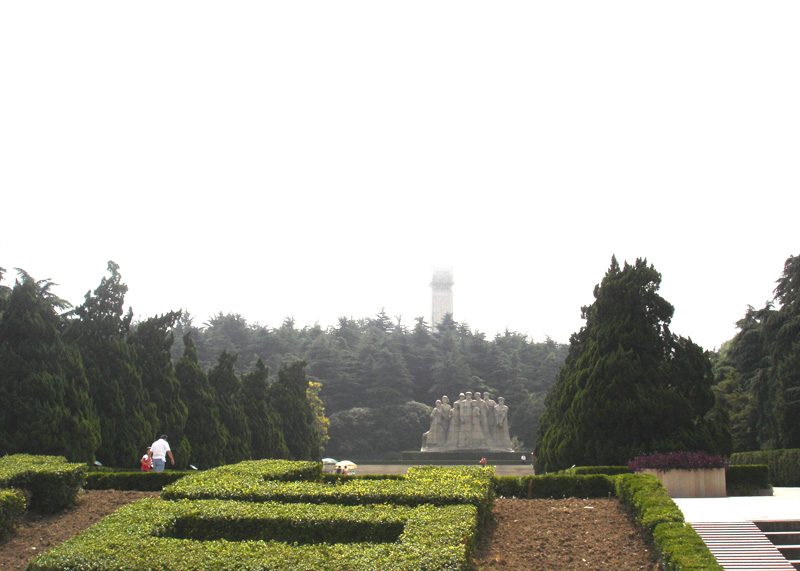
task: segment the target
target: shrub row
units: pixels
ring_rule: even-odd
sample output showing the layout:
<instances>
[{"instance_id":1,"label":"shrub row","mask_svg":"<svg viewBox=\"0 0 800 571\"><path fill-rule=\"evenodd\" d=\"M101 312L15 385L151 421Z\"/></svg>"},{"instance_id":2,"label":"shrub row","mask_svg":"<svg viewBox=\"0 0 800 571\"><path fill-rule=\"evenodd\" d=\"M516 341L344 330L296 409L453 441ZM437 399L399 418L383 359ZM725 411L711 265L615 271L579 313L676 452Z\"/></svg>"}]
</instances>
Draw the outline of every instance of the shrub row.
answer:
<instances>
[{"instance_id":1,"label":"shrub row","mask_svg":"<svg viewBox=\"0 0 800 571\"><path fill-rule=\"evenodd\" d=\"M100 471L90 471L87 475L84 489L91 490L103 490L112 489L117 490L160 491L166 486L189 474L194 474L195 472L172 470L161 472L126 471L122 472Z\"/></svg>"},{"instance_id":2,"label":"shrub row","mask_svg":"<svg viewBox=\"0 0 800 571\"><path fill-rule=\"evenodd\" d=\"M86 465L68 463L64 457L54 456L36 456L21 454L0 457L0 488L17 488L25 490L29 496L28 508L39 513L54 513L74 504L86 477Z\"/></svg>"},{"instance_id":3,"label":"shrub row","mask_svg":"<svg viewBox=\"0 0 800 571\"><path fill-rule=\"evenodd\" d=\"M162 493L162 498L167 500L190 499L220 499L257 502L274 501L292 503L327 503L345 505L380 504L384 503L411 506L426 504L438 505L471 504L476 507L482 520L489 515L492 505L492 486L493 468L421 466L410 467L404 479L338 479L335 484L322 484L321 465L315 464L319 476L304 480L286 481L270 480L264 477L264 470L270 461L253 461L214 469L201 473L189 475L170 485Z\"/></svg>"},{"instance_id":4,"label":"shrub row","mask_svg":"<svg viewBox=\"0 0 800 571\"><path fill-rule=\"evenodd\" d=\"M375 569L390 568L403 571L432 570L467 570L478 522L473 506L449 506L442 508L423 506L412 508L385 506L367 509L337 506L260 504L210 500L172 502L159 499L147 499L125 507L105 519L85 533L40 556L29 565L29 571L59 571L66 569L105 571L124 569L131 571L151 570L155 564L163 571L226 569L266 569L281 571L301 569L370 571ZM377 534L375 542L336 543L335 530L360 519L363 529L375 529ZM261 528L274 529L282 527L294 528L281 532L290 537L314 536L320 542L311 544L261 540ZM204 539L204 535L218 533L221 528L236 540ZM404 527L396 541L389 543L382 540L395 537L397 525ZM226 515L235 518L223 522ZM327 525L315 525L324 520Z\"/></svg>"},{"instance_id":5,"label":"shrub row","mask_svg":"<svg viewBox=\"0 0 800 571\"><path fill-rule=\"evenodd\" d=\"M583 475L592 475L597 474L610 475L627 474L631 473L631 469L626 466L584 466L580 467L574 467L561 471L562 474Z\"/></svg>"},{"instance_id":6,"label":"shrub row","mask_svg":"<svg viewBox=\"0 0 800 571\"><path fill-rule=\"evenodd\" d=\"M755 495L771 489L769 469L767 465L729 465L726 470L726 487L728 496L743 495Z\"/></svg>"},{"instance_id":7,"label":"shrub row","mask_svg":"<svg viewBox=\"0 0 800 571\"><path fill-rule=\"evenodd\" d=\"M311 481L277 481L283 478L264 478L273 473L267 461L256 461L188 476L167 487L160 498L149 499L124 507L84 533L39 557L30 564L29 571L52 571L70 569L109 571L123 568L132 571L151 569L155 561L165 571L268 568L276 570L305 569L363 571L382 568L405 570L467 570L479 527L479 506L490 506L493 469L424 467L410 469L407 478L383 480L355 479L326 484L306 472ZM314 487L323 501L300 502L294 493L300 485ZM407 496L393 505L374 502L378 495L372 486L394 488L380 497L400 499L403 491ZM261 500L264 495L253 492L258 487L270 490L276 496L291 497L292 502ZM221 499L178 499L191 491L209 495L216 493ZM304 471L298 464L288 470L296 475ZM436 498L435 490L448 490L445 498ZM474 495L479 488L485 499L476 502ZM422 489L430 490L422 501ZM232 497L249 500L235 502Z\"/></svg>"},{"instance_id":8,"label":"shrub row","mask_svg":"<svg viewBox=\"0 0 800 571\"><path fill-rule=\"evenodd\" d=\"M614 493L614 487L610 479L603 475L591 475L579 476L556 474L548 474L540 476L507 476L495 477L493 482L496 495L503 497L532 498L557 498L574 497L578 498L601 497L606 497Z\"/></svg>"},{"instance_id":9,"label":"shrub row","mask_svg":"<svg viewBox=\"0 0 800 571\"><path fill-rule=\"evenodd\" d=\"M632 509L638 522L652 534L655 548L660 558L660 567L666 571L724 571L700 537L693 528L685 523L682 513L655 476L647 474L614 475L617 497L626 505Z\"/></svg>"},{"instance_id":10,"label":"shrub row","mask_svg":"<svg viewBox=\"0 0 800 571\"><path fill-rule=\"evenodd\" d=\"M795 487L800 486L800 449L785 449L781 450L771 450L735 453L730 457L730 465L766 465L769 469L770 481L773 486L788 487Z\"/></svg>"},{"instance_id":11,"label":"shrub row","mask_svg":"<svg viewBox=\"0 0 800 571\"><path fill-rule=\"evenodd\" d=\"M0 540L8 534L15 528L18 521L25 512L26 503L24 495L20 490L9 489L5 490L0 490Z\"/></svg>"},{"instance_id":12,"label":"shrub row","mask_svg":"<svg viewBox=\"0 0 800 571\"><path fill-rule=\"evenodd\" d=\"M723 571L698 534L688 525L684 523L683 514L654 475L624 473L617 475L553 475L516 477L496 477L493 482L498 496L528 498L598 497L614 495L631 511L638 524L652 536L660 561L660 568L666 571Z\"/></svg>"}]
</instances>

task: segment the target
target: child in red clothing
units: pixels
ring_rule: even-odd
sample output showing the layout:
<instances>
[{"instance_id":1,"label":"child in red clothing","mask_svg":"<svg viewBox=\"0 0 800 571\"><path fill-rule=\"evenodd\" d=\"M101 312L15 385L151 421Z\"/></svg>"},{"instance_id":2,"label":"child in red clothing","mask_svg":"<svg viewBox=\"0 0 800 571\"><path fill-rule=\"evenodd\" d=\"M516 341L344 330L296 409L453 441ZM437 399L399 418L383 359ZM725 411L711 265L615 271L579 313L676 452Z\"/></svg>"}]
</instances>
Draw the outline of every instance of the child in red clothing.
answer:
<instances>
[{"instance_id":1,"label":"child in red clothing","mask_svg":"<svg viewBox=\"0 0 800 571\"><path fill-rule=\"evenodd\" d=\"M147 472L151 471L152 463L152 452L150 448L148 448L145 455L144 454L141 460L141 470Z\"/></svg>"}]
</instances>

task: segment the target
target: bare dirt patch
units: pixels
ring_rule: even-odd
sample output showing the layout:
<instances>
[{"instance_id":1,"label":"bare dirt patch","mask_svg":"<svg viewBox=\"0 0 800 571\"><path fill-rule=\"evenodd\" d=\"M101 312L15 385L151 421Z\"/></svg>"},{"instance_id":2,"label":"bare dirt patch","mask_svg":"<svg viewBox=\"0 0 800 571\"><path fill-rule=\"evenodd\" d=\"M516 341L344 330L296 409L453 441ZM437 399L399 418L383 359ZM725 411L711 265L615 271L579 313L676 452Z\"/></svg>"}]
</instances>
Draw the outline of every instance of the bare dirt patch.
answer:
<instances>
[{"instance_id":1,"label":"bare dirt patch","mask_svg":"<svg viewBox=\"0 0 800 571\"><path fill-rule=\"evenodd\" d=\"M40 515L28 512L24 515L15 532L0 543L0 568L4 571L24 571L30 561L37 555L44 552L68 539L77 533L89 527L122 506L146 497L156 497L158 492L119 491L111 490L93 490L82 492L74 507L65 511L50 515Z\"/></svg>"},{"instance_id":2,"label":"bare dirt patch","mask_svg":"<svg viewBox=\"0 0 800 571\"><path fill-rule=\"evenodd\" d=\"M568 499L559 500L495 499L491 520L472 557L476 571L502 570L553 571L598 570L621 571L656 571L657 563L645 536L635 524L623 506L615 499Z\"/></svg>"},{"instance_id":3,"label":"bare dirt patch","mask_svg":"<svg viewBox=\"0 0 800 571\"><path fill-rule=\"evenodd\" d=\"M473 561L476 571L502 570L507 571L572 571L584 569L618 571L655 571L657 566L646 540L619 502L613 499L590 499L538 500L496 499L490 522L474 553ZM58 545L126 504L143 498L157 496L156 492L143 492L104 490L83 492L75 507L60 513L46 516L26 514L15 532L0 544L0 568L4 571L23 571L36 555Z\"/></svg>"}]
</instances>

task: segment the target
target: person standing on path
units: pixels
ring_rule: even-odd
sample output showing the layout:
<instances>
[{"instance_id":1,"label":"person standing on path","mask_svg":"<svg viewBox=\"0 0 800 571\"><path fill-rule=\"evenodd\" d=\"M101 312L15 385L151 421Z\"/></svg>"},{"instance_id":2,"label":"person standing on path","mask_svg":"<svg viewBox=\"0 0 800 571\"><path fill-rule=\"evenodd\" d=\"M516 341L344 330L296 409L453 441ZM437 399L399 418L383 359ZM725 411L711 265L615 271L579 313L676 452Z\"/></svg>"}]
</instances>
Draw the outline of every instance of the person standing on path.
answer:
<instances>
[{"instance_id":1,"label":"person standing on path","mask_svg":"<svg viewBox=\"0 0 800 571\"><path fill-rule=\"evenodd\" d=\"M161 437L151 445L152 457L153 471L158 472L163 472L166 460L166 456L169 456L172 465L175 464L173 456L169 445L167 441L167 435L161 435Z\"/></svg>"}]
</instances>

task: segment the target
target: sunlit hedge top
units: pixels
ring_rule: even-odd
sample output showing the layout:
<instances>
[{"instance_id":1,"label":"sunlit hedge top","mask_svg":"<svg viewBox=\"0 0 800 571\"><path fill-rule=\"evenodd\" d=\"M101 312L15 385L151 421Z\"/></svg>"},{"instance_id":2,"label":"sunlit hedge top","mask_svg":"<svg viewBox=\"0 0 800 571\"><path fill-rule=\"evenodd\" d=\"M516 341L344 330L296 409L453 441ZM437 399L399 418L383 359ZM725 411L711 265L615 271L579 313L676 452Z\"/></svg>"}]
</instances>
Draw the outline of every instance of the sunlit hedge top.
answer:
<instances>
[{"instance_id":1,"label":"sunlit hedge top","mask_svg":"<svg viewBox=\"0 0 800 571\"><path fill-rule=\"evenodd\" d=\"M686 452L681 452L641 454L628 463L630 470L634 472L640 472L647 469L652 469L660 471L675 470L695 470L719 468L724 468L726 464L725 460L719 456L709 454L705 452Z\"/></svg>"},{"instance_id":2,"label":"sunlit hedge top","mask_svg":"<svg viewBox=\"0 0 800 571\"><path fill-rule=\"evenodd\" d=\"M412 506L428 503L436 505L471 504L476 506L483 517L491 510L493 469L469 466L463 467L445 467L427 466L410 468L406 478L399 480L352 479L334 484L321 484L321 464L299 462L253 461L215 469L201 474L188 476L168 486L162 493L162 498L168 500L191 499L220 499L257 502L275 501L297 503L356 505L385 503ZM284 468L297 477L277 476Z\"/></svg>"},{"instance_id":3,"label":"sunlit hedge top","mask_svg":"<svg viewBox=\"0 0 800 571\"><path fill-rule=\"evenodd\" d=\"M25 479L33 472L61 473L66 472L85 472L85 466L78 464L70 464L63 456L36 456L24 454L17 454L0 457L0 487L20 486L20 481Z\"/></svg>"}]
</instances>

